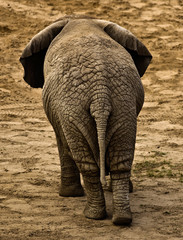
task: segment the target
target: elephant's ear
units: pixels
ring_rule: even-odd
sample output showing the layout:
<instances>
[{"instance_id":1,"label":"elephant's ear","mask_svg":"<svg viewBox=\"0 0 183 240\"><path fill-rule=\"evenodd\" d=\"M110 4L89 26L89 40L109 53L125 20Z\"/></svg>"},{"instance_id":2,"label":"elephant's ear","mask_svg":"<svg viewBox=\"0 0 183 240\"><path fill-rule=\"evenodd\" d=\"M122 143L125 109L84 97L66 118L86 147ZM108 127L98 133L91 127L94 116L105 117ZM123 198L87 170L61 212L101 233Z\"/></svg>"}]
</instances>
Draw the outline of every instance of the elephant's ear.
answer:
<instances>
[{"instance_id":1,"label":"elephant's ear","mask_svg":"<svg viewBox=\"0 0 183 240\"><path fill-rule=\"evenodd\" d=\"M98 23L110 37L116 41L126 49L131 55L133 59L140 76L143 76L152 58L152 56L148 50L143 43L138 40L131 32L120 26L112 22L101 20L97 20Z\"/></svg>"},{"instance_id":2,"label":"elephant's ear","mask_svg":"<svg viewBox=\"0 0 183 240\"><path fill-rule=\"evenodd\" d=\"M63 28L68 22L70 20L61 20L50 25L40 32L34 36L25 48L20 58L20 61L24 68L24 79L31 87L38 88L42 88L44 83L44 78L43 69L44 59L48 48L53 39L58 35Z\"/></svg>"},{"instance_id":3,"label":"elephant's ear","mask_svg":"<svg viewBox=\"0 0 183 240\"><path fill-rule=\"evenodd\" d=\"M104 29L104 30L110 37L116 41L126 49L131 55L133 59L140 76L142 77L144 74L152 58L152 56L148 50L143 43L138 40L132 33L124 28L123 28L116 24L112 23L109 23Z\"/></svg>"}]
</instances>

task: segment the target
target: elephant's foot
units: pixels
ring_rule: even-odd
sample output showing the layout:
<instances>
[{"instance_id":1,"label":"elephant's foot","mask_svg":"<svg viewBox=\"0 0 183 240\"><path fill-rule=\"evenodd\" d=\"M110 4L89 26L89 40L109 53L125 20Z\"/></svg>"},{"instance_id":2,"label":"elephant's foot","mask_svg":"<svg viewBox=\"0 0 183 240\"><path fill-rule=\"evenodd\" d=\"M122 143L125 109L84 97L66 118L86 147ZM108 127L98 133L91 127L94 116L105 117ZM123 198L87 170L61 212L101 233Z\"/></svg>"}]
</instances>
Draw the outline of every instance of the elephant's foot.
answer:
<instances>
[{"instance_id":1,"label":"elephant's foot","mask_svg":"<svg viewBox=\"0 0 183 240\"><path fill-rule=\"evenodd\" d=\"M112 222L116 225L127 225L131 224L132 220L132 214L130 209L129 194L129 189L130 173L128 172L119 172L117 173L112 173L111 176L112 183L113 197L113 215Z\"/></svg>"},{"instance_id":2,"label":"elephant's foot","mask_svg":"<svg viewBox=\"0 0 183 240\"><path fill-rule=\"evenodd\" d=\"M100 180L99 173L97 172L91 173L93 172L88 172L88 174L84 174L83 177L84 182L85 186L85 190L87 195L87 204L85 208L84 213L85 217L92 219L96 219L97 220L106 218L106 211L104 195L101 183L100 184Z\"/></svg>"},{"instance_id":3,"label":"elephant's foot","mask_svg":"<svg viewBox=\"0 0 183 240\"><path fill-rule=\"evenodd\" d=\"M113 224L118 225L130 225L132 221L132 214L130 210L130 209L126 210L122 211L124 212L119 212L117 211L113 212L113 216L112 220Z\"/></svg>"},{"instance_id":4,"label":"elephant's foot","mask_svg":"<svg viewBox=\"0 0 183 240\"><path fill-rule=\"evenodd\" d=\"M65 197L77 197L84 196L84 191L82 186L80 185L82 184L70 185L71 186L65 185L65 187L62 183L59 193L59 195Z\"/></svg>"},{"instance_id":5,"label":"elephant's foot","mask_svg":"<svg viewBox=\"0 0 183 240\"><path fill-rule=\"evenodd\" d=\"M84 196L84 192L83 188L81 184L80 178L80 174L78 169L74 162L71 158L67 157L66 159L66 157L62 160L65 160L65 166L61 166L61 185L59 193L60 196L67 197L77 197ZM66 164L67 162L67 166Z\"/></svg>"},{"instance_id":6,"label":"elephant's foot","mask_svg":"<svg viewBox=\"0 0 183 240\"><path fill-rule=\"evenodd\" d=\"M69 173L65 171L66 172L62 172L61 179L61 185L59 193L60 196L67 197L77 197L84 196L84 191L82 186L80 182L80 174L78 173Z\"/></svg>"},{"instance_id":7,"label":"elephant's foot","mask_svg":"<svg viewBox=\"0 0 183 240\"><path fill-rule=\"evenodd\" d=\"M106 212L105 205L100 207L98 206L90 206L87 204L84 211L84 214L86 218L98 220L105 219L107 215Z\"/></svg>"}]
</instances>

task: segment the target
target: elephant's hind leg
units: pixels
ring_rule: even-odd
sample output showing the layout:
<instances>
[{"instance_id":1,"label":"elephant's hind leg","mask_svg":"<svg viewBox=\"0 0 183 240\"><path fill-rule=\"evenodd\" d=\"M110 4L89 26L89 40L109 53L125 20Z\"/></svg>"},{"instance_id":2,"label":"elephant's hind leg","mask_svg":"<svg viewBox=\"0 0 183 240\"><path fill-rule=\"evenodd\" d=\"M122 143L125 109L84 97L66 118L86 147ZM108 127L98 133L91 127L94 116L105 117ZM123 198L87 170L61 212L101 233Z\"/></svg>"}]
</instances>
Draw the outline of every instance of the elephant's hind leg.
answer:
<instances>
[{"instance_id":1,"label":"elephant's hind leg","mask_svg":"<svg viewBox=\"0 0 183 240\"><path fill-rule=\"evenodd\" d=\"M133 183L131 179L129 181L129 193L132 193L133 191ZM107 190L111 192L112 192L112 181L110 180L108 189Z\"/></svg>"},{"instance_id":2,"label":"elephant's hind leg","mask_svg":"<svg viewBox=\"0 0 183 240\"><path fill-rule=\"evenodd\" d=\"M129 183L130 173L125 172L121 172L119 173L112 173L111 176L112 180L113 200L113 215L112 222L116 225L127 225L131 223L132 221L132 214L130 209L129 196Z\"/></svg>"},{"instance_id":3,"label":"elephant's hind leg","mask_svg":"<svg viewBox=\"0 0 183 240\"><path fill-rule=\"evenodd\" d=\"M83 173L83 178L85 186L85 190L87 195L87 204L85 208L84 213L85 217L92 219L96 219L97 220L106 218L106 211L104 195L101 183L100 182L99 172L89 172L84 174Z\"/></svg>"},{"instance_id":4,"label":"elephant's hind leg","mask_svg":"<svg viewBox=\"0 0 183 240\"><path fill-rule=\"evenodd\" d=\"M61 165L61 184L59 194L60 196L69 197L77 197L82 196L84 195L84 191L82 185L81 187L80 178L80 173L74 161L71 156L69 149L66 143L67 142L61 141L61 137L56 134L57 142L59 153Z\"/></svg>"},{"instance_id":5,"label":"elephant's hind leg","mask_svg":"<svg viewBox=\"0 0 183 240\"><path fill-rule=\"evenodd\" d=\"M73 157L74 160L77 166L83 177L84 184L85 188L85 192L87 196L87 203L84 212L85 217L92 219L104 219L106 216L105 202L103 190L100 181L100 171L90 147L86 139L78 128L73 124L69 125L69 121L66 129L68 129L67 134L67 141L72 153Z\"/></svg>"},{"instance_id":6,"label":"elephant's hind leg","mask_svg":"<svg viewBox=\"0 0 183 240\"><path fill-rule=\"evenodd\" d=\"M129 118L126 116L125 121L112 136L109 146L109 154L110 172L112 184L113 200L113 220L112 218L113 223L117 225L121 225L130 224L132 221L132 214L130 208L129 193L132 188L132 184L130 184L130 180L131 168L134 156L135 141L136 135L136 120L135 115L132 119L131 114Z\"/></svg>"}]
</instances>

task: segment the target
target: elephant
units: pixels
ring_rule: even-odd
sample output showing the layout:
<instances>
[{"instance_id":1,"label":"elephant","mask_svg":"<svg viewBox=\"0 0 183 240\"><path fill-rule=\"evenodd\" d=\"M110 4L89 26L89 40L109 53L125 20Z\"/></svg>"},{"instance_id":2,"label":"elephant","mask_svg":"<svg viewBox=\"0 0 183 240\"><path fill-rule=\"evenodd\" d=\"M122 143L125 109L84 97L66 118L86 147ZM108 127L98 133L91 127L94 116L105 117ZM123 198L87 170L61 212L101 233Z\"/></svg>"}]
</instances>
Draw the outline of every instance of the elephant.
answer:
<instances>
[{"instance_id":1,"label":"elephant","mask_svg":"<svg viewBox=\"0 0 183 240\"><path fill-rule=\"evenodd\" d=\"M61 177L60 196L71 197L83 196L84 192L80 179L82 175L87 201L84 211L85 218L96 219L103 219L107 217L104 192L103 188L106 184L106 175L110 175L113 200L113 211L112 222L116 225L130 225L132 221L132 214L129 199L129 186L136 141L137 117L144 103L144 90L141 79L153 57L143 43L128 30L112 22L92 17L72 15L58 19L34 36L25 48L20 58L21 63L24 69L24 79L32 88L42 88L43 106L48 119L52 126L56 136L61 166Z\"/></svg>"}]
</instances>

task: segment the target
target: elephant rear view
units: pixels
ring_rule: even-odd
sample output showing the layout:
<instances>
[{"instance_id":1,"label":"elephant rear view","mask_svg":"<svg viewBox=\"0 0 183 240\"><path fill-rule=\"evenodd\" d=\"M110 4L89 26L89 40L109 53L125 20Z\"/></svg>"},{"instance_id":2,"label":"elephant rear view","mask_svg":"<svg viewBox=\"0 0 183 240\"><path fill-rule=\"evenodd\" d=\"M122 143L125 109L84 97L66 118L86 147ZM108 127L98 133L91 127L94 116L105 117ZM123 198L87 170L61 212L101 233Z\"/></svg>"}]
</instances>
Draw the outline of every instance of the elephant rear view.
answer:
<instances>
[{"instance_id":1,"label":"elephant rear view","mask_svg":"<svg viewBox=\"0 0 183 240\"><path fill-rule=\"evenodd\" d=\"M152 56L144 45L129 31L112 22L79 16L69 16L58 20L36 35L26 47L20 59L25 71L24 78L27 83L33 87L43 87L43 103L46 114L55 131L61 164L61 179L60 196L82 196L84 192L80 182L80 173L82 174L87 198L87 204L84 211L85 217L93 219L102 219L106 217L106 211L104 195L102 185L106 184L104 176L110 172L113 196L113 223L117 225L132 223L132 216L129 201L129 187L130 175L135 149L137 117L142 107L144 100L144 91L140 78L145 72L151 60Z\"/></svg>"}]
</instances>

